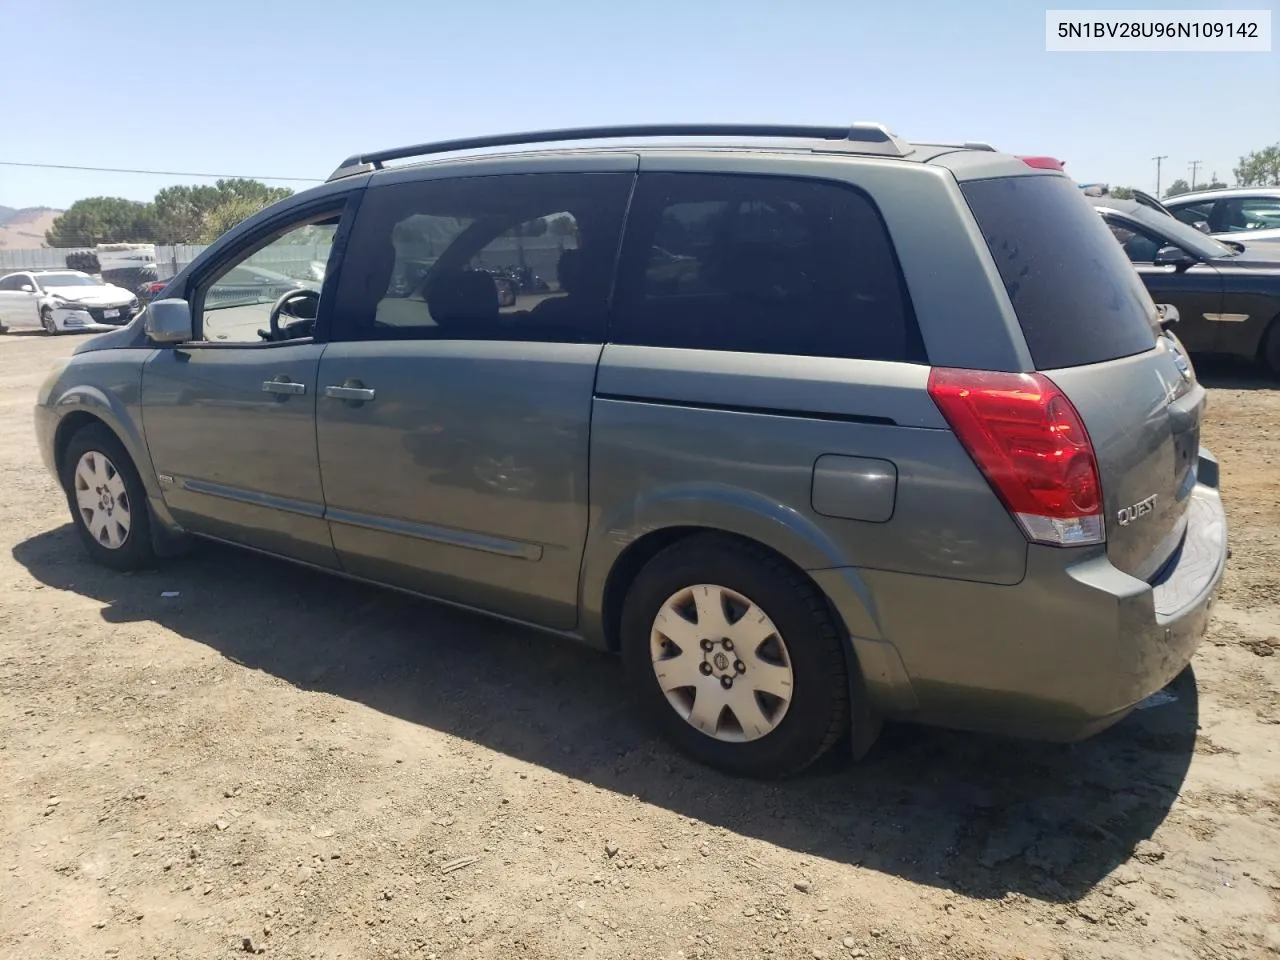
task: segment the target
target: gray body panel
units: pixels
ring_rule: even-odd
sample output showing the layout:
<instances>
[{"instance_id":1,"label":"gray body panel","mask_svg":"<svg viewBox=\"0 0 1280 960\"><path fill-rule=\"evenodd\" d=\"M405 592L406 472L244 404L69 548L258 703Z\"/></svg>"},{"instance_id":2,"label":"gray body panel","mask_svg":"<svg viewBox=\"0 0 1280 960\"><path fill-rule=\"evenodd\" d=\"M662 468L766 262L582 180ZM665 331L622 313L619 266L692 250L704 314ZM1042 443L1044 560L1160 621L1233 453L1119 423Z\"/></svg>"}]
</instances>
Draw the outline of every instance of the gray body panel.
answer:
<instances>
[{"instance_id":1,"label":"gray body panel","mask_svg":"<svg viewBox=\"0 0 1280 960\"><path fill-rule=\"evenodd\" d=\"M1074 549L1031 545L928 396L929 365L587 344L409 340L326 343L338 267L330 264L316 342L274 347L152 349L140 321L83 345L43 389L35 419L46 463L56 469L61 425L70 414L96 416L120 435L139 468L160 527L214 537L609 646L616 643L615 575L644 544L710 528L762 543L801 570L823 591L843 630L874 707L889 715L1055 738L1078 737L1113 721L1184 667L1201 635L1225 562L1227 545L1215 463L1197 444L1203 389L1183 380L1168 346L1110 363L1047 372L1076 405L1096 447L1105 501L1107 543ZM697 172L815 178L851 184L872 198L896 252L930 365L1020 373L1035 369L1019 321L957 182L994 177L1052 175L992 152L938 148L904 160L800 150L631 148L474 157L343 178L262 212L218 241L170 285L169 296L184 296L245 237L320 198L413 179L569 171ZM302 394L263 393L262 383L287 376L306 387ZM1118 513L1154 494L1156 506L1132 523L1118 524ZM374 390L367 400L325 397L329 385Z\"/></svg>"},{"instance_id":2,"label":"gray body panel","mask_svg":"<svg viewBox=\"0 0 1280 960\"><path fill-rule=\"evenodd\" d=\"M1102 474L1108 558L1118 569L1142 580L1150 579L1169 558L1185 531L1188 502L1196 483L1204 388L1180 375L1169 340L1160 337L1156 350L1108 363L1048 372L1050 377L1066 393L1086 424ZM1121 519L1121 512L1140 504L1151 504L1148 510Z\"/></svg>"},{"instance_id":3,"label":"gray body panel","mask_svg":"<svg viewBox=\"0 0 1280 960\"><path fill-rule=\"evenodd\" d=\"M587 518L587 452L592 392L600 345L441 341L386 341L330 344L320 365L321 394L317 414L321 469L334 545L347 572L551 627L569 629L576 624L576 591ZM354 402L323 397L323 387L355 379L377 391L373 401Z\"/></svg>"},{"instance_id":4,"label":"gray body panel","mask_svg":"<svg viewBox=\"0 0 1280 960\"><path fill-rule=\"evenodd\" d=\"M142 404L148 451L165 499L176 521L188 530L329 567L337 566L326 523L316 448L315 408L317 368L324 344L304 343L268 347L185 347L157 351L142 369ZM302 394L266 392L263 384L286 381L302 385Z\"/></svg>"}]
</instances>

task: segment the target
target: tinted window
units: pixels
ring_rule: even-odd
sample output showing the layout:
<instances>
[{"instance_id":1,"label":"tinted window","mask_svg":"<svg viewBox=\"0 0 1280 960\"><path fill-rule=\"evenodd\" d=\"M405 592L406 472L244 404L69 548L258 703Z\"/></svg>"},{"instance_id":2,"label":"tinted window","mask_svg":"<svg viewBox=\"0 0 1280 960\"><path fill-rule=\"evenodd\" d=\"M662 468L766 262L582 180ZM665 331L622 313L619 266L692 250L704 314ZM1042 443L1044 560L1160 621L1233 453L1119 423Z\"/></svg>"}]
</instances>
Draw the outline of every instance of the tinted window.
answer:
<instances>
[{"instance_id":1,"label":"tinted window","mask_svg":"<svg viewBox=\"0 0 1280 960\"><path fill-rule=\"evenodd\" d=\"M338 309L346 339L402 338L530 340L568 342L602 341L623 217L634 178L629 174L535 174L417 181L372 187L361 205L339 284Z\"/></svg>"},{"instance_id":2,"label":"tinted window","mask_svg":"<svg viewBox=\"0 0 1280 960\"><path fill-rule=\"evenodd\" d=\"M984 236L1018 318L1035 366L1048 369L1095 363L1143 352L1154 346L1157 315L1151 298L1111 232L1071 180L1057 175L1001 178L964 183L961 188Z\"/></svg>"},{"instance_id":3,"label":"tinted window","mask_svg":"<svg viewBox=\"0 0 1280 960\"><path fill-rule=\"evenodd\" d=\"M1164 245L1161 239L1127 224L1108 218L1106 222L1113 235L1120 244L1129 260L1136 263L1151 263Z\"/></svg>"},{"instance_id":4,"label":"tinted window","mask_svg":"<svg viewBox=\"0 0 1280 960\"><path fill-rule=\"evenodd\" d=\"M887 231L870 199L854 189L829 183L775 178L689 174L642 175L632 204L611 341L653 346L923 362L924 353Z\"/></svg>"},{"instance_id":5,"label":"tinted window","mask_svg":"<svg viewBox=\"0 0 1280 960\"><path fill-rule=\"evenodd\" d=\"M30 282L25 276L19 275L10 275L0 279L0 290L7 291L20 291L23 285Z\"/></svg>"}]
</instances>

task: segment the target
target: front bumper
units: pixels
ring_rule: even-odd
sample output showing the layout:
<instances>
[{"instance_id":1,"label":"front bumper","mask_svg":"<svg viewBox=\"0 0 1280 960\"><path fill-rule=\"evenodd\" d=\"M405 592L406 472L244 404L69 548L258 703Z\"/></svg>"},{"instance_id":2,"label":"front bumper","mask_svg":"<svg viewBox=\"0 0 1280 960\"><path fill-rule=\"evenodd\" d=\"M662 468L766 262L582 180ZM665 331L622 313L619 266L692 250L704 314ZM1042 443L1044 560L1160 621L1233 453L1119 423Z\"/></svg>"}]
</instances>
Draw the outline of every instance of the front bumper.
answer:
<instances>
[{"instance_id":1,"label":"front bumper","mask_svg":"<svg viewBox=\"0 0 1280 960\"><path fill-rule=\"evenodd\" d=\"M1134 706L1172 681L1189 663L1204 634L1228 558L1226 523L1218 488L1218 466L1211 454L1202 449L1197 485L1191 497L1185 539L1162 573L1149 584L1112 567L1103 548L1070 551L1031 545L1025 579L1017 585L1003 586L875 571L860 571L881 636L876 640L853 640L867 675L869 696L888 714L942 725L1051 740L1080 740L1122 719ZM838 592L827 591L839 609Z\"/></svg>"},{"instance_id":2,"label":"front bumper","mask_svg":"<svg viewBox=\"0 0 1280 960\"><path fill-rule=\"evenodd\" d=\"M94 307L79 309L55 306L53 310L54 323L58 329L66 332L79 331L104 331L128 324L136 314L136 310L127 305L112 307Z\"/></svg>"}]
</instances>

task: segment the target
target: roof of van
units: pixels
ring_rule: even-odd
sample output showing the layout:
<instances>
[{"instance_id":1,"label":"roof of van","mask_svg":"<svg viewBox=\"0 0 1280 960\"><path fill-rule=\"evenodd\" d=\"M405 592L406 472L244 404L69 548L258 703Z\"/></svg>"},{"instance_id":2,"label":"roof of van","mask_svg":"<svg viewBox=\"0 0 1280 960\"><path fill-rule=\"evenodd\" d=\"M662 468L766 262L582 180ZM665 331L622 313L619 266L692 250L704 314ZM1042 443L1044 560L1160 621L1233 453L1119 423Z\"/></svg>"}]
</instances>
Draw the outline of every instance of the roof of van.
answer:
<instances>
[{"instance_id":1,"label":"roof of van","mask_svg":"<svg viewBox=\"0 0 1280 960\"><path fill-rule=\"evenodd\" d=\"M421 163L570 154L626 153L683 150L775 152L789 154L851 155L928 162L949 153L977 151L992 155L996 149L984 142L938 143L914 143L903 140L881 123L860 123L838 126L743 124L662 124L573 128L448 140L388 149L350 156L328 177L329 182L383 169L387 161L411 159ZM671 142L672 138L697 138L700 142ZM531 148L515 151L501 149L516 146ZM643 144L615 142L644 140Z\"/></svg>"}]
</instances>

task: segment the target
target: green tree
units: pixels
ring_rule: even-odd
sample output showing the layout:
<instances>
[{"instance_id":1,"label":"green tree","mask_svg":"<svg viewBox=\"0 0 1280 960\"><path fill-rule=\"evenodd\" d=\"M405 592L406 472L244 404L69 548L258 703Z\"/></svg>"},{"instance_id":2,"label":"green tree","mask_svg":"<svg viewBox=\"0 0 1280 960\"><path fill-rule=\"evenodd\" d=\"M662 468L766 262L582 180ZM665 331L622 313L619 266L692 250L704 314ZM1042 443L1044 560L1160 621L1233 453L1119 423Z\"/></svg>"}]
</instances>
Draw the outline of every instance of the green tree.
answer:
<instances>
[{"instance_id":1,"label":"green tree","mask_svg":"<svg viewBox=\"0 0 1280 960\"><path fill-rule=\"evenodd\" d=\"M288 188L271 188L259 181L237 178L219 180L212 186L176 186L161 190L155 197L156 218L164 241L178 243L211 242L232 226L261 209L293 194Z\"/></svg>"},{"instance_id":2,"label":"green tree","mask_svg":"<svg viewBox=\"0 0 1280 960\"><path fill-rule=\"evenodd\" d=\"M1241 187L1260 186L1280 186L1280 143L1250 153L1240 158L1240 165L1233 169L1236 185Z\"/></svg>"},{"instance_id":3,"label":"green tree","mask_svg":"<svg viewBox=\"0 0 1280 960\"><path fill-rule=\"evenodd\" d=\"M1133 198L1135 188L1119 186L1109 189L1109 194L1117 199L1129 200Z\"/></svg>"},{"instance_id":4,"label":"green tree","mask_svg":"<svg viewBox=\"0 0 1280 960\"><path fill-rule=\"evenodd\" d=\"M1227 184L1217 180L1213 180L1211 183L1197 189L1208 190L1215 190L1227 188Z\"/></svg>"},{"instance_id":5,"label":"green tree","mask_svg":"<svg viewBox=\"0 0 1280 960\"><path fill-rule=\"evenodd\" d=\"M178 243L196 242L204 233L209 212L219 204L221 197L216 187L205 185L194 186L180 185L162 189L156 195L154 203L159 234L163 242Z\"/></svg>"},{"instance_id":6,"label":"green tree","mask_svg":"<svg viewBox=\"0 0 1280 960\"><path fill-rule=\"evenodd\" d=\"M153 242L156 235L156 221L154 209L151 204L112 197L92 197L77 201L66 211L54 220L52 227L46 233L46 242L52 247L85 247L107 242Z\"/></svg>"},{"instance_id":7,"label":"green tree","mask_svg":"<svg viewBox=\"0 0 1280 960\"><path fill-rule=\"evenodd\" d=\"M1190 186L1186 180L1180 178L1174 181L1166 190L1164 196L1168 198L1191 192Z\"/></svg>"},{"instance_id":8,"label":"green tree","mask_svg":"<svg viewBox=\"0 0 1280 960\"><path fill-rule=\"evenodd\" d=\"M267 206L258 199L231 196L224 199L217 205L207 212L204 218L204 225L199 237L199 242L210 243L239 223Z\"/></svg>"},{"instance_id":9,"label":"green tree","mask_svg":"<svg viewBox=\"0 0 1280 960\"><path fill-rule=\"evenodd\" d=\"M261 209L293 194L288 188L275 188L254 180L237 178L219 180L212 186L177 186L161 189L151 203L104 197L93 197L78 201L56 219L45 240L53 247L84 247L106 242L196 243L211 242L232 226Z\"/></svg>"}]
</instances>

